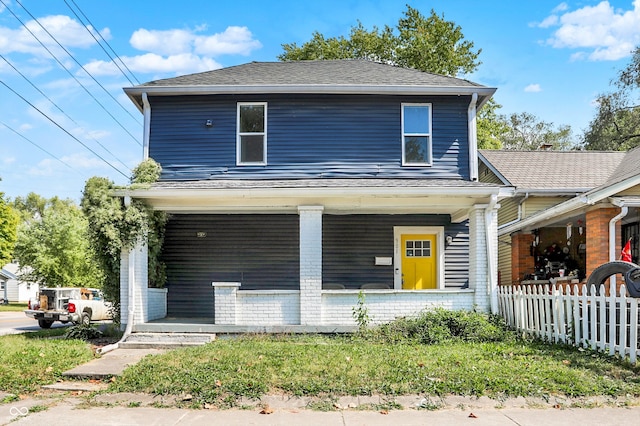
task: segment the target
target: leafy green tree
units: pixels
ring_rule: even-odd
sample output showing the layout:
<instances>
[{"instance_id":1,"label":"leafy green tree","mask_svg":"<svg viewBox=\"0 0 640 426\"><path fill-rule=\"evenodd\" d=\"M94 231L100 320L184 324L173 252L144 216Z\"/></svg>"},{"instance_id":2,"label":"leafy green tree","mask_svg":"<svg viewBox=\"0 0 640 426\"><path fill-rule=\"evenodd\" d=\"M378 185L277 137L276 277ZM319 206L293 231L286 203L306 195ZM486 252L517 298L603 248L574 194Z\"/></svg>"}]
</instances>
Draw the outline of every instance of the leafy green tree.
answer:
<instances>
[{"instance_id":1,"label":"leafy green tree","mask_svg":"<svg viewBox=\"0 0 640 426\"><path fill-rule=\"evenodd\" d=\"M66 286L77 287L81 286L96 287L100 282L100 272L96 267L87 237L87 222L82 212L76 205L64 202L45 207L42 213L42 217L21 223L18 229L18 238L15 250L15 256L24 272L20 274L23 279L53 287Z\"/></svg>"},{"instance_id":2,"label":"leafy green tree","mask_svg":"<svg viewBox=\"0 0 640 426\"><path fill-rule=\"evenodd\" d=\"M48 199L31 191L26 197L16 197L12 204L15 210L20 213L20 218L22 222L34 220L37 220L43 217L46 209L50 207L57 209L63 209L75 205L74 201L70 199L62 199L56 196Z\"/></svg>"},{"instance_id":3,"label":"leafy green tree","mask_svg":"<svg viewBox=\"0 0 640 426\"><path fill-rule=\"evenodd\" d=\"M295 43L282 45L284 52L277 58L282 61L307 60L322 60L354 58L372 60L444 75L452 76L474 72L480 64L478 58L481 50L474 51L474 43L465 39L460 26L451 21L445 21L444 14L440 17L432 8L430 16L425 18L418 10L407 5L407 9L399 20L395 29L388 26L381 30L374 26L372 30L365 29L361 23L351 29L349 39L343 36L326 38L317 31L313 33L311 40L299 46Z\"/></svg>"},{"instance_id":4,"label":"leafy green tree","mask_svg":"<svg viewBox=\"0 0 640 426\"><path fill-rule=\"evenodd\" d=\"M503 139L510 129L509 123L505 116L498 114L497 112L501 105L497 104L492 98L478 111L477 130L477 141L479 149L501 149Z\"/></svg>"},{"instance_id":5,"label":"leafy green tree","mask_svg":"<svg viewBox=\"0 0 640 426\"><path fill-rule=\"evenodd\" d=\"M11 261L17 237L17 228L19 220L18 214L4 198L4 193L0 192L0 268Z\"/></svg>"},{"instance_id":6,"label":"leafy green tree","mask_svg":"<svg viewBox=\"0 0 640 426\"><path fill-rule=\"evenodd\" d=\"M575 144L570 126L566 125L562 125L556 126L552 123L539 120L535 115L524 112L517 114L512 114L508 117L507 122L509 127L507 132L502 135L502 141L503 149L516 150L536 150L545 148L556 150L567 150L575 148Z\"/></svg>"},{"instance_id":7,"label":"leafy green tree","mask_svg":"<svg viewBox=\"0 0 640 426\"><path fill-rule=\"evenodd\" d=\"M162 287L166 280L165 267L160 258L167 214L155 211L140 200L133 200L129 206L125 206L123 198L114 195L115 187L112 181L99 177L92 177L86 182L81 203L82 208L89 222L90 241L97 257L98 264L103 273L103 289L107 298L119 304L120 299L119 289L120 269L120 261L122 250L133 248L140 239L146 239L149 255L149 287ZM157 180L161 171L160 165L150 159L141 163L133 172L132 187L145 187Z\"/></svg>"},{"instance_id":8,"label":"leafy green tree","mask_svg":"<svg viewBox=\"0 0 640 426\"><path fill-rule=\"evenodd\" d=\"M616 89L610 93L600 95L597 100L598 106L596 115L585 132L583 138L584 147L589 150L618 150L625 151L640 145L640 45L634 51L630 63L618 74L618 79L612 82Z\"/></svg>"}]
</instances>

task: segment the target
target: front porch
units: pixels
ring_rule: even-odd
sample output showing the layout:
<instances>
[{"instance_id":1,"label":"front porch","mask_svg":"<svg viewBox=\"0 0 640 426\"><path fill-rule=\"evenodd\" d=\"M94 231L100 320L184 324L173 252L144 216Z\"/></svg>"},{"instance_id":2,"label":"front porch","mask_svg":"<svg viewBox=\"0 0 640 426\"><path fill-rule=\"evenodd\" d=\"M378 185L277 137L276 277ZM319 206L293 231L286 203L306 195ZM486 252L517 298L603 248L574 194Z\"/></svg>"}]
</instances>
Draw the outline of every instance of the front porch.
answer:
<instances>
[{"instance_id":1,"label":"front porch","mask_svg":"<svg viewBox=\"0 0 640 426\"><path fill-rule=\"evenodd\" d=\"M140 313L147 313L146 318L137 315L133 327L133 332L165 332L223 334L250 333L342 333L355 331L358 326L353 316L353 309L358 306L360 294L364 296L364 307L367 311L371 324L379 324L391 321L401 316L415 316L425 309L442 308L454 310L473 309L476 295L476 291L472 289L451 289L410 291L389 289L353 290L321 290L320 318L310 324L302 324L301 299L304 295L299 291L273 290L256 290L240 291L238 283L213 283L216 292L213 318L195 317L191 318L167 317L166 313L167 293L166 289L144 289L138 294ZM146 299L146 306L140 306Z\"/></svg>"}]
</instances>

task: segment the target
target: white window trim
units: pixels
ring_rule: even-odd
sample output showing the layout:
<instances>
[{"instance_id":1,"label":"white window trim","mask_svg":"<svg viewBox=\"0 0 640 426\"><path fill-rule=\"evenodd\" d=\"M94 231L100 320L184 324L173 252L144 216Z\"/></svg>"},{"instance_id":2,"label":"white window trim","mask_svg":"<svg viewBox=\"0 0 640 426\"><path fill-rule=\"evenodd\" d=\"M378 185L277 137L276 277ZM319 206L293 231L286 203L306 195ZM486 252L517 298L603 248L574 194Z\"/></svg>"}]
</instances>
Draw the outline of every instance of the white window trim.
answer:
<instances>
[{"instance_id":1,"label":"white window trim","mask_svg":"<svg viewBox=\"0 0 640 426\"><path fill-rule=\"evenodd\" d=\"M420 167L431 166L433 162L432 148L433 144L432 129L432 103L401 103L401 128L402 162L402 166L407 166ZM404 120L404 112L406 106L417 106L428 107L429 117L429 126L428 133L405 133L404 128L405 121ZM405 136L427 136L429 140L428 147L428 154L429 162L421 163L409 163L405 161Z\"/></svg>"},{"instance_id":2,"label":"white window trim","mask_svg":"<svg viewBox=\"0 0 640 426\"><path fill-rule=\"evenodd\" d=\"M436 257L436 263L438 270L436 275L437 279L436 289L445 289L445 258L444 235L444 227L440 226L394 226L394 290L402 290L402 255L401 236L404 234L436 234L436 240L435 247L437 250ZM414 290L417 291L430 291L428 290Z\"/></svg>"},{"instance_id":3,"label":"white window trim","mask_svg":"<svg viewBox=\"0 0 640 426\"><path fill-rule=\"evenodd\" d=\"M236 148L236 166L244 166L267 165L267 102L237 102ZM245 105L260 105L264 106L264 131L261 133L254 132L241 134L240 129L240 114L241 106ZM262 133L263 139L263 160L259 162L241 162L241 136L246 135L257 135Z\"/></svg>"}]
</instances>

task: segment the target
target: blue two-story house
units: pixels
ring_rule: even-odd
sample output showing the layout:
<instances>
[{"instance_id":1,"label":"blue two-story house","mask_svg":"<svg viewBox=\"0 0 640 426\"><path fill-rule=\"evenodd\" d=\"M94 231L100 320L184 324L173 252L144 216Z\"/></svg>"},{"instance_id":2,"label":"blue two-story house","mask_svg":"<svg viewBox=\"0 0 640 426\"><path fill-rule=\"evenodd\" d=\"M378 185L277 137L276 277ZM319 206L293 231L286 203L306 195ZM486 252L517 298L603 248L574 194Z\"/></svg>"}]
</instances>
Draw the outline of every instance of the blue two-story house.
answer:
<instances>
[{"instance_id":1,"label":"blue two-story house","mask_svg":"<svg viewBox=\"0 0 640 426\"><path fill-rule=\"evenodd\" d=\"M143 330L148 321L166 316L213 330L291 329L318 330L355 326L352 312L361 291L373 322L387 321L432 307L489 310L495 306L497 278L497 211L499 198L509 195L509 187L479 182L476 143L476 113L496 90L464 80L362 60L339 60L262 63L258 62L151 82L123 89L144 115L144 154L162 165L162 178L148 189L130 190L126 196L147 201L156 209L169 212L163 255L169 277L165 290L147 289L144 244L122 259L123 322L128 321L127 303L134 307L135 329Z\"/></svg>"}]
</instances>

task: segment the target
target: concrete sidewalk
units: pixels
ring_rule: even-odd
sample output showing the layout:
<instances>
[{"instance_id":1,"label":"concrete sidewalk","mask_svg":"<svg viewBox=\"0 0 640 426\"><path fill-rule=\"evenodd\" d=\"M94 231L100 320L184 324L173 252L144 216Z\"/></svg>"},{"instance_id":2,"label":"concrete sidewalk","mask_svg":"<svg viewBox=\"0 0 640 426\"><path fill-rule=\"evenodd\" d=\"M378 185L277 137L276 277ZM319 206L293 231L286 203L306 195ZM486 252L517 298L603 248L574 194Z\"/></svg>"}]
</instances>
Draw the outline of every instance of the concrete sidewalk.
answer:
<instances>
[{"instance_id":1,"label":"concrete sidewalk","mask_svg":"<svg viewBox=\"0 0 640 426\"><path fill-rule=\"evenodd\" d=\"M401 425L405 426L430 424L449 425L497 426L580 425L609 425L624 426L639 425L640 407L626 408L532 409L528 408L480 409L443 409L434 411L410 409L394 410L387 412L347 410L322 412L300 409L276 409L270 414L261 414L259 410L195 410L175 408L129 407L122 406L86 408L80 399L67 398L41 401L34 400L41 411L29 413L29 406L35 406L34 401L27 400L0 406L0 424L22 425L45 424L49 426L66 426L70 424L113 425L276 425L290 426L295 425L347 426L358 425Z\"/></svg>"}]
</instances>

